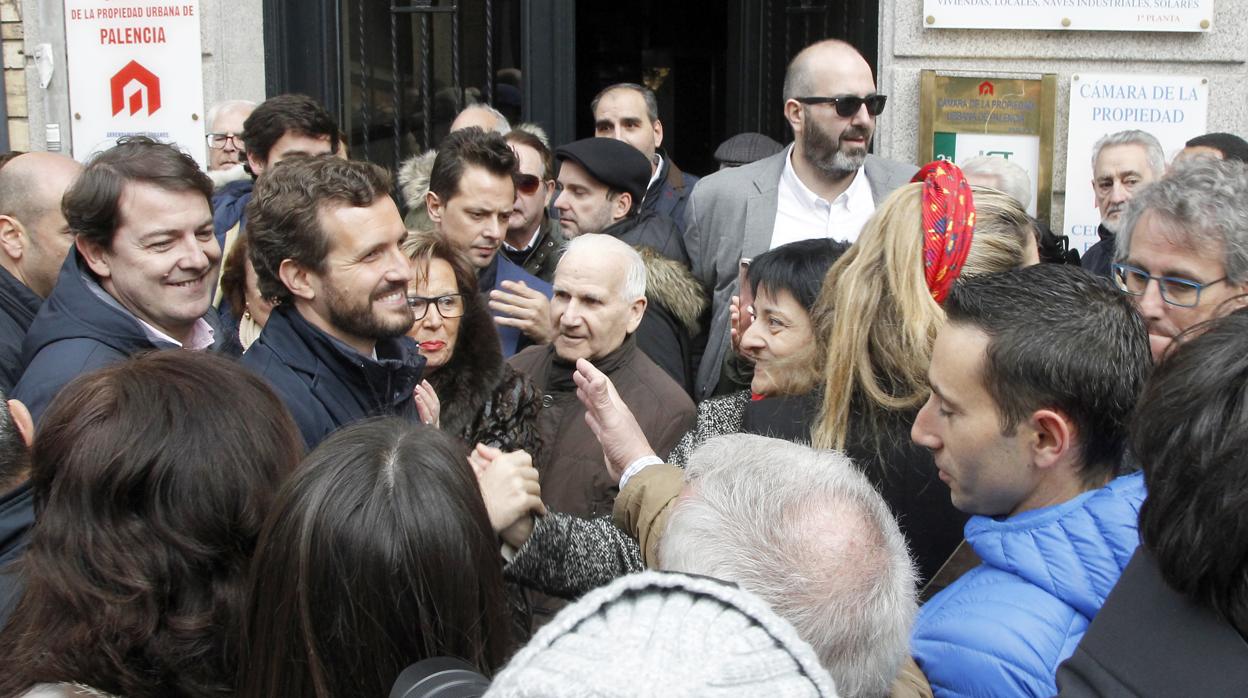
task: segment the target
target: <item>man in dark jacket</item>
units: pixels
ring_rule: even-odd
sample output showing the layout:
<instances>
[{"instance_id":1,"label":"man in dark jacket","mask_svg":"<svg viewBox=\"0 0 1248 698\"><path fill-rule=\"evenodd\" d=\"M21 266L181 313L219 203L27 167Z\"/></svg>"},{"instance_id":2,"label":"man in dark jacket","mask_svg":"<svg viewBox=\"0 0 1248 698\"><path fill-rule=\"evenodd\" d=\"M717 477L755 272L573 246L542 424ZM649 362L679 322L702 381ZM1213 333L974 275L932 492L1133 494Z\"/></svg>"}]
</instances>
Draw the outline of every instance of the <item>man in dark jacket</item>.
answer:
<instances>
[{"instance_id":1,"label":"man in dark jacket","mask_svg":"<svg viewBox=\"0 0 1248 698\"><path fill-rule=\"evenodd\" d=\"M52 292L58 273L73 241L60 205L64 193L83 168L69 157L50 153L34 152L20 155L8 162L0 172L0 390L10 391L20 376L22 367L21 350L22 342L44 299Z\"/></svg>"},{"instance_id":2,"label":"man in dark jacket","mask_svg":"<svg viewBox=\"0 0 1248 698\"><path fill-rule=\"evenodd\" d=\"M672 221L683 234L685 227L685 208L687 200L699 178L684 172L676 165L662 148L664 134L663 125L658 116L657 100L653 91L636 83L619 83L603 89L591 102L596 136L616 139L634 146L646 157L650 164L650 173L641 203L642 210L655 213Z\"/></svg>"},{"instance_id":3,"label":"man in dark jacket","mask_svg":"<svg viewBox=\"0 0 1248 698\"><path fill-rule=\"evenodd\" d=\"M176 149L144 137L130 137L100 155L87 166L65 194L62 207L75 243L60 271L57 284L32 323L23 343L24 371L12 394L26 404L37 421L60 389L74 377L145 350L168 348L223 349L225 333L217 333L209 314L212 283L222 255L212 229L210 202L212 184L193 159Z\"/></svg>"},{"instance_id":4,"label":"man in dark jacket","mask_svg":"<svg viewBox=\"0 0 1248 698\"><path fill-rule=\"evenodd\" d=\"M222 249L222 260L228 258L234 244L246 226L246 207L252 197L255 180L288 155L338 153L339 131L336 121L318 102L304 95L286 94L270 98L254 109L243 123L243 137L245 141L245 168L251 175L224 185L213 195L214 232ZM219 311L221 323L232 338L236 337L242 310L230 308L223 294L218 272L213 304Z\"/></svg>"},{"instance_id":5,"label":"man in dark jacket","mask_svg":"<svg viewBox=\"0 0 1248 698\"><path fill-rule=\"evenodd\" d=\"M331 115L316 101L304 95L286 94L270 98L254 109L243 123L242 137L246 145L245 154L248 168L254 178L258 178L288 155L299 153L311 154L336 153L339 145L337 124ZM225 185L213 198L214 231L220 244L227 253L233 238L245 219L245 208L252 195L254 179L249 178Z\"/></svg>"},{"instance_id":6,"label":"man in dark jacket","mask_svg":"<svg viewBox=\"0 0 1248 698\"><path fill-rule=\"evenodd\" d=\"M649 305L636 335L641 349L687 391L692 392L694 338L700 333L699 321L706 306L706 294L688 269L688 259L681 234L669 220L637 205L645 190L647 171L646 161L637 150L620 141L592 137L556 149L556 159L560 162L558 176L562 191L554 204L561 214L559 223L568 238L597 233L609 235L631 245L641 253L649 276L646 292Z\"/></svg>"},{"instance_id":7,"label":"man in dark jacket","mask_svg":"<svg viewBox=\"0 0 1248 698\"><path fill-rule=\"evenodd\" d=\"M602 449L585 420L585 410L577 399L572 377L577 359L586 358L611 378L640 422L643 431L658 454L665 456L694 422L695 410L690 397L641 351L632 336L648 309L645 295L646 267L634 249L608 236L590 235L572 241L556 272L552 311L557 334L551 344L524 350L509 361L513 367L529 376L544 393L538 424L550 455L539 465L543 500L553 509L581 516L609 515L618 490L605 469Z\"/></svg>"},{"instance_id":8,"label":"man in dark jacket","mask_svg":"<svg viewBox=\"0 0 1248 698\"><path fill-rule=\"evenodd\" d=\"M540 137L518 127L504 137L517 156L517 166L515 202L501 250L508 259L544 281L550 282L567 243L558 226L547 214L555 189L554 158L550 150Z\"/></svg>"},{"instance_id":9,"label":"man in dark jacket","mask_svg":"<svg viewBox=\"0 0 1248 698\"><path fill-rule=\"evenodd\" d=\"M1058 667L1057 682L1063 697L1104 696L1243 696L1248 685L1248 562L1244 532L1248 529L1248 394L1248 313L1241 310L1211 321L1205 332L1183 343L1155 368L1138 403L1130 431L1130 450L1143 455L1144 480L1149 494L1139 516L1140 546L1069 660Z\"/></svg>"},{"instance_id":10,"label":"man in dark jacket","mask_svg":"<svg viewBox=\"0 0 1248 698\"><path fill-rule=\"evenodd\" d=\"M425 208L436 230L464 253L478 270L478 288L490 302L504 356L509 357L528 344L542 344L550 339L549 285L499 253L512 215L515 199L516 155L499 134L472 127L451 132L441 143L430 176Z\"/></svg>"},{"instance_id":11,"label":"man in dark jacket","mask_svg":"<svg viewBox=\"0 0 1248 698\"><path fill-rule=\"evenodd\" d=\"M1092 159L1094 197L1101 216L1101 222L1098 228L1099 241L1087 250L1080 259L1082 267L1097 275L1108 277L1115 254L1116 237L1120 231L1127 204L1137 191L1163 175L1165 171L1165 157L1161 145L1153 135L1139 130L1126 130L1104 136L1094 144Z\"/></svg>"},{"instance_id":12,"label":"man in dark jacket","mask_svg":"<svg viewBox=\"0 0 1248 698\"><path fill-rule=\"evenodd\" d=\"M561 191L553 204L560 214L559 223L566 237L570 239L584 234L599 233L608 234L634 246L645 245L685 266L690 264L681 233L672 221L642 207L640 202L646 191L649 165L640 152L621 141L605 138L592 138L578 141L556 148L555 155L558 164L558 180Z\"/></svg>"},{"instance_id":13,"label":"man in dark jacket","mask_svg":"<svg viewBox=\"0 0 1248 698\"><path fill-rule=\"evenodd\" d=\"M267 379L291 411L310 450L339 426L370 416L397 415L415 419L418 413L414 395L425 363L414 341L404 335L413 325L413 313L407 302L407 285L411 278L409 262L398 246L407 233L391 195L391 176L376 165L324 156L296 156L274 168L259 181L248 209L250 253L261 294L278 302L260 336L243 357L242 363ZM423 414L424 421L432 421L435 415Z\"/></svg>"},{"instance_id":14,"label":"man in dark jacket","mask_svg":"<svg viewBox=\"0 0 1248 698\"><path fill-rule=\"evenodd\" d=\"M26 548L30 528L34 521L34 508L31 487L27 478L29 469L29 450L34 434L34 425L24 405L16 400L5 401L6 394L0 390L0 627L4 623L21 587L20 577L9 569L11 563L18 559Z\"/></svg>"}]
</instances>

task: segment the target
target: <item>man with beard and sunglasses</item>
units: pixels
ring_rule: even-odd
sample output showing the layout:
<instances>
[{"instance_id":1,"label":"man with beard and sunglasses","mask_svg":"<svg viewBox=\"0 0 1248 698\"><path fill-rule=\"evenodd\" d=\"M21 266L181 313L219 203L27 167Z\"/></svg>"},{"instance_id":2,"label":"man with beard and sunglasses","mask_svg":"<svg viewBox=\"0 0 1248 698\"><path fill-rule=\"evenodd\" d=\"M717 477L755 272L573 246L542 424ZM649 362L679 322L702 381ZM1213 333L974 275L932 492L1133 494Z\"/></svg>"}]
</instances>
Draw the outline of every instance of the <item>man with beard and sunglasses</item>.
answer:
<instances>
[{"instance_id":1,"label":"man with beard and sunglasses","mask_svg":"<svg viewBox=\"0 0 1248 698\"><path fill-rule=\"evenodd\" d=\"M879 202L898 187L908 182L917 167L867 154L878 117L885 105L885 96L877 93L870 65L853 46L838 40L826 40L803 49L789 65L784 82L784 115L794 132L795 142L781 152L748 165L717 172L702 179L695 188L686 210L686 241L694 275L711 290L713 307L710 334L697 376L695 397L702 400L714 393L730 348L730 308L738 291L739 262L798 239L824 238L852 242Z\"/></svg>"},{"instance_id":2,"label":"man with beard and sunglasses","mask_svg":"<svg viewBox=\"0 0 1248 698\"><path fill-rule=\"evenodd\" d=\"M376 165L324 155L315 157L299 155L283 161L260 178L247 208L249 249L261 294L278 302L262 332L243 357L242 363L267 379L291 411L309 450L338 427L370 416L397 415L429 422L437 420L430 389L420 380L425 362L413 340L405 336L415 320L405 294L411 277L410 263L399 247L407 233L395 202L390 197L392 182L388 173Z\"/></svg>"}]
</instances>

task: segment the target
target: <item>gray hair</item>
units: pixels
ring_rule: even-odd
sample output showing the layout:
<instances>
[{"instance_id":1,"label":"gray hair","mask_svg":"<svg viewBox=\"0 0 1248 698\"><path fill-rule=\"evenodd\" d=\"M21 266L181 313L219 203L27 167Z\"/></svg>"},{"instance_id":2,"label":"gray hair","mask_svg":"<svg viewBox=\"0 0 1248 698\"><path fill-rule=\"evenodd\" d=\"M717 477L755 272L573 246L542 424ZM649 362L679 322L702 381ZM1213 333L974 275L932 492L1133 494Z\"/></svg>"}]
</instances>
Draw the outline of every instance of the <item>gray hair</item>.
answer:
<instances>
[{"instance_id":1,"label":"gray hair","mask_svg":"<svg viewBox=\"0 0 1248 698\"><path fill-rule=\"evenodd\" d=\"M1200 157L1177 162L1165 176L1142 189L1129 201L1122 215L1122 227L1116 241L1115 259L1121 261L1128 255L1135 225L1147 210L1167 220L1168 238L1177 245L1222 252L1225 273L1232 284L1248 282L1248 166L1237 161Z\"/></svg>"},{"instance_id":2,"label":"gray hair","mask_svg":"<svg viewBox=\"0 0 1248 698\"><path fill-rule=\"evenodd\" d=\"M972 185L986 186L1002 192L1014 198L1024 210L1030 203L1032 191L1030 178L1024 168L1004 158L995 156L978 156L969 159L959 166Z\"/></svg>"},{"instance_id":3,"label":"gray hair","mask_svg":"<svg viewBox=\"0 0 1248 698\"><path fill-rule=\"evenodd\" d=\"M1161 177L1166 169L1164 150L1156 137L1146 131L1131 129L1105 135L1095 142L1093 147L1091 163L1094 173L1098 157L1104 148L1112 146L1131 145L1137 145L1145 149L1147 163L1154 178Z\"/></svg>"},{"instance_id":4,"label":"gray hair","mask_svg":"<svg viewBox=\"0 0 1248 698\"><path fill-rule=\"evenodd\" d=\"M547 133L540 125L530 122L522 122L514 126L512 130L526 133L535 137L549 150L551 146L549 137Z\"/></svg>"},{"instance_id":5,"label":"gray hair","mask_svg":"<svg viewBox=\"0 0 1248 698\"><path fill-rule=\"evenodd\" d=\"M249 100L226 100L213 104L208 110L206 116L206 125L208 130L212 129L219 115L224 112L247 109L249 112L257 106L257 103Z\"/></svg>"},{"instance_id":6,"label":"gray hair","mask_svg":"<svg viewBox=\"0 0 1248 698\"><path fill-rule=\"evenodd\" d=\"M619 89L627 89L641 94L646 105L647 115L651 123L658 121L658 108L656 96L652 90L640 84L625 82L611 85L600 91L591 102L591 114L596 112L598 104L607 93Z\"/></svg>"},{"instance_id":7,"label":"gray hair","mask_svg":"<svg viewBox=\"0 0 1248 698\"><path fill-rule=\"evenodd\" d=\"M705 575L737 583L764 599L809 642L833 677L841 695L856 698L886 697L909 650L909 638L916 608L915 594L916 574L904 537L887 505L869 480L841 453L758 436L736 434L712 439L694 452L685 471L695 493L677 503L660 544L659 558L663 569Z\"/></svg>"},{"instance_id":8,"label":"gray hair","mask_svg":"<svg viewBox=\"0 0 1248 698\"><path fill-rule=\"evenodd\" d=\"M476 103L471 103L464 107L456 116L470 110L479 110L486 111L495 119L494 126L492 130L500 136L506 136L511 130L511 126L509 121L501 112L484 102L478 102Z\"/></svg>"},{"instance_id":9,"label":"gray hair","mask_svg":"<svg viewBox=\"0 0 1248 698\"><path fill-rule=\"evenodd\" d=\"M647 273L645 264L639 253L631 246L609 235L598 233L579 235L569 242L564 255L568 256L575 250L585 248L587 252L596 252L601 255L612 254L621 256L626 266L624 283L620 293L629 302L646 296Z\"/></svg>"}]
</instances>

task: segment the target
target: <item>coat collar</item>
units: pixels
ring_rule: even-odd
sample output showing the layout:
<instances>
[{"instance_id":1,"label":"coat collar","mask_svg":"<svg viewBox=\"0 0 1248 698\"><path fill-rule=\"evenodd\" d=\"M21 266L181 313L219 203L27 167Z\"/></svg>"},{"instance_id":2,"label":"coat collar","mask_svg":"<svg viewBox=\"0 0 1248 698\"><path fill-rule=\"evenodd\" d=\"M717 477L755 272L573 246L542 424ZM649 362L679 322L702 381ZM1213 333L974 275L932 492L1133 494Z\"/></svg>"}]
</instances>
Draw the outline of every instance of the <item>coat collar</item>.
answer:
<instances>
[{"instance_id":1,"label":"coat collar","mask_svg":"<svg viewBox=\"0 0 1248 698\"><path fill-rule=\"evenodd\" d=\"M0 267L0 311L13 318L24 330L28 330L44 300L1 266Z\"/></svg>"}]
</instances>

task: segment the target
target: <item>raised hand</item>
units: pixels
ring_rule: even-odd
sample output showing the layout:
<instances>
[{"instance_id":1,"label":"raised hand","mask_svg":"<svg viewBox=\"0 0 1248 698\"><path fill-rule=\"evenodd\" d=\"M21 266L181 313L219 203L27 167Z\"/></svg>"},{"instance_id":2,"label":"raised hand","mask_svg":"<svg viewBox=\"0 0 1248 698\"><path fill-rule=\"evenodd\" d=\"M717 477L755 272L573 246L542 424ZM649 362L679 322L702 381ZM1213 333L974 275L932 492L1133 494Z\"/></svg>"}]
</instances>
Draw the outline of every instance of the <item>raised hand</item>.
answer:
<instances>
[{"instance_id":1,"label":"raised hand","mask_svg":"<svg viewBox=\"0 0 1248 698\"><path fill-rule=\"evenodd\" d=\"M620 397L610 379L585 359L579 359L573 378L577 388L577 396L586 409L586 421L603 448L608 473L617 484L628 465L638 458L655 455L643 431L629 408Z\"/></svg>"},{"instance_id":2,"label":"raised hand","mask_svg":"<svg viewBox=\"0 0 1248 698\"><path fill-rule=\"evenodd\" d=\"M490 292L488 305L492 311L506 314L494 318L496 324L520 329L523 333L536 343L545 344L550 341L554 333L549 300L543 293L527 286L523 281L507 281L501 282L501 288Z\"/></svg>"}]
</instances>

